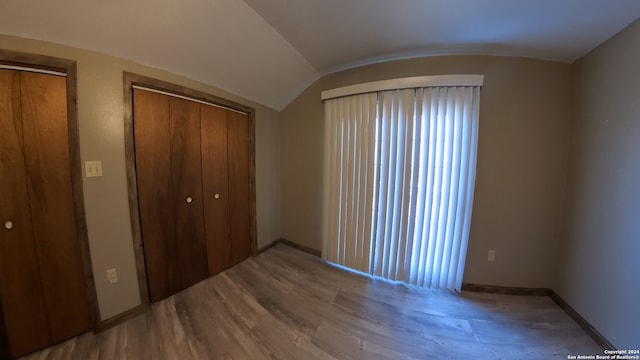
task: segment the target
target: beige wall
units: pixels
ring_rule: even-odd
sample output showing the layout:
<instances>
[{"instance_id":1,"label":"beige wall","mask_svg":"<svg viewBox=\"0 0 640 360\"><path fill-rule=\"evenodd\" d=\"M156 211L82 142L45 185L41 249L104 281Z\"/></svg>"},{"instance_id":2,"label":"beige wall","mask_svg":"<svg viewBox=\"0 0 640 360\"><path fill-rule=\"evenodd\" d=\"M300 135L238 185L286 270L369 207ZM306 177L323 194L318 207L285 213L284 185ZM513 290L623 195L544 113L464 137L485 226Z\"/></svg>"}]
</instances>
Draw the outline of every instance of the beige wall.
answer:
<instances>
[{"instance_id":1,"label":"beige wall","mask_svg":"<svg viewBox=\"0 0 640 360\"><path fill-rule=\"evenodd\" d=\"M137 306L140 302L134 262L125 169L123 114L123 88L122 71L128 71L159 79L229 99L256 109L256 168L258 247L264 246L279 237L279 162L279 131L278 112L216 88L173 74L102 54L38 41L0 35L0 48L4 49L58 57L77 61L78 77L78 107L81 154L82 160L102 160L104 177L96 178L83 178L84 195L90 247L101 318L106 319ZM105 270L114 267L118 269L119 282L111 285L107 284Z\"/></svg>"},{"instance_id":2,"label":"beige wall","mask_svg":"<svg viewBox=\"0 0 640 360\"><path fill-rule=\"evenodd\" d=\"M464 281L471 283L529 287L551 287L557 266L558 234L565 175L567 146L565 139L570 116L571 65L519 58L474 56L450 56L404 60L371 65L328 75L318 80L282 111L281 138L281 211L282 237L320 250L323 131L323 106L320 100L320 91L342 86L390 78L436 74L485 74L485 81L481 96L478 162L473 214ZM487 252L490 248L496 250L496 262L487 263Z\"/></svg>"},{"instance_id":3,"label":"beige wall","mask_svg":"<svg viewBox=\"0 0 640 360\"><path fill-rule=\"evenodd\" d=\"M560 261L562 265L556 291L594 327L619 349L637 349L640 345L640 311L638 307L640 296L640 69L640 20L629 27L575 63L576 89L574 140L568 188L565 245Z\"/></svg>"}]
</instances>

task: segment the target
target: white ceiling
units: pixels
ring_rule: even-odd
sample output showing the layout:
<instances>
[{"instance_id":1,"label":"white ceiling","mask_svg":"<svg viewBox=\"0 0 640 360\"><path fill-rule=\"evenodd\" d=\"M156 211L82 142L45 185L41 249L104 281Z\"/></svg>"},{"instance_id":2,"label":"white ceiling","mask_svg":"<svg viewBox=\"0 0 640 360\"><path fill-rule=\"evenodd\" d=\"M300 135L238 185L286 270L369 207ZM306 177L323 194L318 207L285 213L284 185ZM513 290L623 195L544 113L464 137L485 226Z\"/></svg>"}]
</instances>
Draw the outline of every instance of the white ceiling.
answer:
<instances>
[{"instance_id":1,"label":"white ceiling","mask_svg":"<svg viewBox=\"0 0 640 360\"><path fill-rule=\"evenodd\" d=\"M320 75L359 65L393 59L444 54L486 54L520 56L567 62L574 61L640 17L640 0L294 0L79 0L17 0L3 2L0 14L0 33L48 41L105 53L166 70L210 84L279 110Z\"/></svg>"},{"instance_id":2,"label":"white ceiling","mask_svg":"<svg viewBox=\"0 0 640 360\"><path fill-rule=\"evenodd\" d=\"M489 54L531 57L566 62L572 62L612 36L640 16L640 1L633 0L369 0L243 0L252 7L286 39L321 73L331 72L337 69L396 58L443 54Z\"/></svg>"}]
</instances>

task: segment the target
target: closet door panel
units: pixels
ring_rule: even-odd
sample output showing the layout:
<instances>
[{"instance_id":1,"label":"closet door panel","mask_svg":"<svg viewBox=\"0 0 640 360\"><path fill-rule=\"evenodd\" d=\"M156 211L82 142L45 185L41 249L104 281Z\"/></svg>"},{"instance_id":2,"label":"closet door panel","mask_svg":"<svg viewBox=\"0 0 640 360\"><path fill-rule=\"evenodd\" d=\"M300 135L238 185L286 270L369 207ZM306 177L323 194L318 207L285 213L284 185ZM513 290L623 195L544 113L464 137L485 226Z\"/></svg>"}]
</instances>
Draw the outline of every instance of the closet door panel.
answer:
<instances>
[{"instance_id":1,"label":"closet door panel","mask_svg":"<svg viewBox=\"0 0 640 360\"><path fill-rule=\"evenodd\" d=\"M180 270L178 289L182 289L208 277L208 268L204 228L202 193L202 184L200 126L200 104L179 98L170 97L170 106L171 173L173 188L173 201L176 220L176 235L173 246L175 250L173 254L176 258L177 266Z\"/></svg>"},{"instance_id":2,"label":"closet door panel","mask_svg":"<svg viewBox=\"0 0 640 360\"><path fill-rule=\"evenodd\" d=\"M201 121L202 131L202 160L204 205L205 221L205 231L207 242L207 249L209 269L209 274L213 275L228 268L232 265L232 255L229 228L229 205L227 153L227 110L213 106L201 105L202 111Z\"/></svg>"},{"instance_id":3,"label":"closet door panel","mask_svg":"<svg viewBox=\"0 0 640 360\"><path fill-rule=\"evenodd\" d=\"M178 281L179 272L173 259L175 255L175 224L171 178L170 124L169 117L169 96L134 89L134 128L136 169L142 238L143 244L150 296L151 301L158 301L177 291L175 285Z\"/></svg>"},{"instance_id":4,"label":"closet door panel","mask_svg":"<svg viewBox=\"0 0 640 360\"><path fill-rule=\"evenodd\" d=\"M53 342L57 342L85 331L91 327L89 305L80 246L77 235L76 221L71 182L71 164L69 152L66 94L66 78L57 76L26 72L22 72L21 93L25 159L27 170L27 180L33 228L40 268L41 280L51 331Z\"/></svg>"},{"instance_id":5,"label":"closet door panel","mask_svg":"<svg viewBox=\"0 0 640 360\"><path fill-rule=\"evenodd\" d=\"M2 310L2 299L0 295L0 359L7 359L11 357L10 353L9 346L8 338L5 326L4 327L5 322L4 317Z\"/></svg>"},{"instance_id":6,"label":"closet door panel","mask_svg":"<svg viewBox=\"0 0 640 360\"><path fill-rule=\"evenodd\" d=\"M250 213L251 209L250 168L251 156L250 123L247 115L229 111L228 128L229 199L230 213L230 230L232 245L232 263L238 263L251 255L251 220Z\"/></svg>"},{"instance_id":7,"label":"closet door panel","mask_svg":"<svg viewBox=\"0 0 640 360\"><path fill-rule=\"evenodd\" d=\"M24 151L20 95L20 76L18 72L0 69L0 190L0 256L0 293L5 326L7 330L10 348L13 355L17 356L51 344L51 339L42 290L29 207L26 170L24 162ZM12 221L12 229L7 229L7 221Z\"/></svg>"}]
</instances>

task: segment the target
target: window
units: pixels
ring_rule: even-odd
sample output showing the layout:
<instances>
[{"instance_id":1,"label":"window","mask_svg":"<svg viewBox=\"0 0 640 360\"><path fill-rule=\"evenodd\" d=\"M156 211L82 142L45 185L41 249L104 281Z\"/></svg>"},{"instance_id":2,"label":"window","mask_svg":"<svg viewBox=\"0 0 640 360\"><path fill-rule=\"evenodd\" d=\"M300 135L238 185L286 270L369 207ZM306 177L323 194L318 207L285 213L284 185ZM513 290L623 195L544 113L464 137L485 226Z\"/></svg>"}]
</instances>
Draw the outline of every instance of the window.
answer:
<instances>
[{"instance_id":1,"label":"window","mask_svg":"<svg viewBox=\"0 0 640 360\"><path fill-rule=\"evenodd\" d=\"M473 195L478 128L479 92L483 76L436 76L443 87L430 83L434 77L417 78L423 84L427 78L427 85L399 89L385 82L374 83L378 90L366 92L366 84L351 87L362 93L353 95L343 88L324 93L325 103L325 158L323 220L323 259L376 276L422 286L460 290L469 230ZM408 79L400 79L404 85Z\"/></svg>"}]
</instances>

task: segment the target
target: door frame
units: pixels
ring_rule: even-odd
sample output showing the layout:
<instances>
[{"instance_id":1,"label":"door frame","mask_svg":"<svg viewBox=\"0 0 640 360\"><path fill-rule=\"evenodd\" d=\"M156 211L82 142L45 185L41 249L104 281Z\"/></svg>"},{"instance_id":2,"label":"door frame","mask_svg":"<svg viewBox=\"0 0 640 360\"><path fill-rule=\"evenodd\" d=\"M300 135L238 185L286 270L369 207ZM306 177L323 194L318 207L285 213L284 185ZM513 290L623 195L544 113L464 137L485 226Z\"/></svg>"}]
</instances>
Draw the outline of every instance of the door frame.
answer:
<instances>
[{"instance_id":1,"label":"door frame","mask_svg":"<svg viewBox=\"0 0 640 360\"><path fill-rule=\"evenodd\" d=\"M250 188L250 220L251 250L252 256L256 256L257 246L256 197L255 168L255 109L227 99L142 75L124 71L123 75L124 95L124 126L126 171L129 203L136 267L142 305L143 309L148 309L150 304L146 267L142 240L138 194L137 177L135 163L135 143L133 121L133 87L138 86L187 98L192 100L247 113L250 124L250 162L249 166Z\"/></svg>"},{"instance_id":2,"label":"door frame","mask_svg":"<svg viewBox=\"0 0 640 360\"><path fill-rule=\"evenodd\" d=\"M90 313L90 321L93 332L98 327L100 316L97 301L97 296L90 253L84 201L82 177L82 166L80 152L80 146L77 105L78 92L77 83L77 65L76 61L43 55L34 54L0 49L0 64L5 65L29 68L37 70L53 71L67 74L66 75L68 143L71 181L77 236L79 242ZM0 337L6 334L2 314L0 314ZM4 345L6 340L0 339L0 346ZM0 349L1 354L4 349Z\"/></svg>"}]
</instances>

